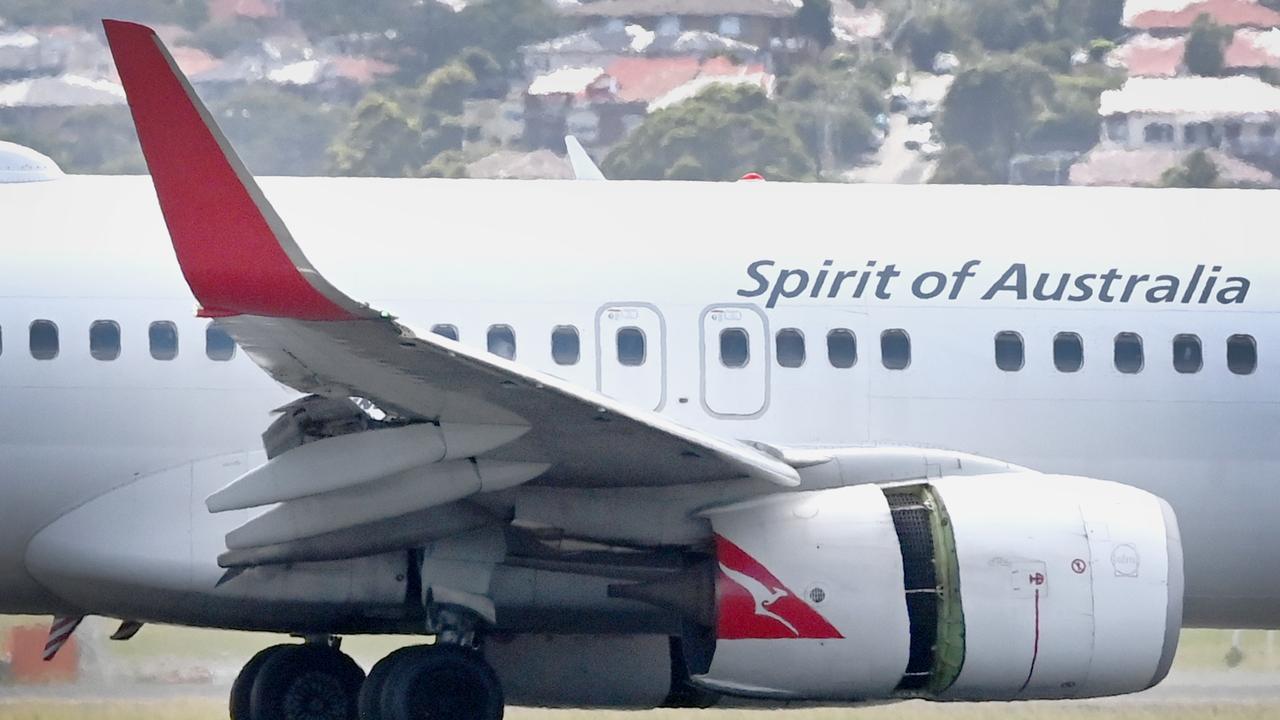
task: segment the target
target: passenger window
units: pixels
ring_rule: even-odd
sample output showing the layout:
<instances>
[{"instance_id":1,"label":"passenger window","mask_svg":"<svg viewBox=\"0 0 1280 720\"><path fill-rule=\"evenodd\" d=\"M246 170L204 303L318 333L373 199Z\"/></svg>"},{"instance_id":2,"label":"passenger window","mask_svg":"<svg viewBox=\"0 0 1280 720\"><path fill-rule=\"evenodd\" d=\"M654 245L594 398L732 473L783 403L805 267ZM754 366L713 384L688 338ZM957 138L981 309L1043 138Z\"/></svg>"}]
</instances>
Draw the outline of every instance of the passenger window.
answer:
<instances>
[{"instance_id":1,"label":"passenger window","mask_svg":"<svg viewBox=\"0 0 1280 720\"><path fill-rule=\"evenodd\" d=\"M1142 370L1144 363L1144 359L1142 341L1139 335L1129 332L1122 332L1116 336L1114 346L1114 361L1115 367L1119 372L1127 374L1135 374Z\"/></svg>"},{"instance_id":2,"label":"passenger window","mask_svg":"<svg viewBox=\"0 0 1280 720\"><path fill-rule=\"evenodd\" d=\"M835 368L844 369L853 367L857 359L857 352L856 337L849 329L834 329L827 334L827 346L829 363Z\"/></svg>"},{"instance_id":3,"label":"passenger window","mask_svg":"<svg viewBox=\"0 0 1280 720\"><path fill-rule=\"evenodd\" d=\"M489 352L510 360L514 359L516 355L516 342L513 329L507 325L493 325L488 329L487 338L487 348Z\"/></svg>"},{"instance_id":4,"label":"passenger window","mask_svg":"<svg viewBox=\"0 0 1280 720\"><path fill-rule=\"evenodd\" d=\"M780 366L788 368L799 368L804 364L806 357L806 351L804 337L800 330L793 328L786 328L779 331L776 336L776 357Z\"/></svg>"},{"instance_id":5,"label":"passenger window","mask_svg":"<svg viewBox=\"0 0 1280 720\"><path fill-rule=\"evenodd\" d=\"M175 324L167 321L152 322L149 328L149 343L151 357L157 360L168 361L175 359L178 353L178 332Z\"/></svg>"},{"instance_id":6,"label":"passenger window","mask_svg":"<svg viewBox=\"0 0 1280 720\"><path fill-rule=\"evenodd\" d=\"M635 327L625 327L618 330L616 338L617 346L617 355L620 363L625 366L639 366L644 364L646 357L646 339L643 331Z\"/></svg>"},{"instance_id":7,"label":"passenger window","mask_svg":"<svg viewBox=\"0 0 1280 720\"><path fill-rule=\"evenodd\" d=\"M211 360L219 362L226 362L233 359L236 351L236 344L229 334L211 323L206 329L206 356Z\"/></svg>"},{"instance_id":8,"label":"passenger window","mask_svg":"<svg viewBox=\"0 0 1280 720\"><path fill-rule=\"evenodd\" d=\"M749 362L750 357L749 338L745 329L738 327L723 329L720 334L720 358L723 365L729 368L744 368Z\"/></svg>"},{"instance_id":9,"label":"passenger window","mask_svg":"<svg viewBox=\"0 0 1280 720\"><path fill-rule=\"evenodd\" d=\"M1243 375L1251 374L1255 371L1257 363L1257 351L1255 339L1251 335L1237 334L1229 337L1227 341L1227 362L1229 370L1234 374Z\"/></svg>"},{"instance_id":10,"label":"passenger window","mask_svg":"<svg viewBox=\"0 0 1280 720\"><path fill-rule=\"evenodd\" d=\"M1057 334L1054 339L1053 351L1055 367L1061 372L1070 373L1079 371L1083 364L1083 345L1081 337L1075 333L1063 332Z\"/></svg>"},{"instance_id":11,"label":"passenger window","mask_svg":"<svg viewBox=\"0 0 1280 720\"><path fill-rule=\"evenodd\" d=\"M1024 366L1025 354L1023 338L1019 333L1011 331L1002 331L995 334L994 345L995 361L998 368L1003 371L1014 372L1021 370Z\"/></svg>"},{"instance_id":12,"label":"passenger window","mask_svg":"<svg viewBox=\"0 0 1280 720\"><path fill-rule=\"evenodd\" d=\"M578 363L580 356L580 340L578 330L573 326L557 326L552 330L551 343L551 349L553 360L557 365L573 365Z\"/></svg>"},{"instance_id":13,"label":"passenger window","mask_svg":"<svg viewBox=\"0 0 1280 720\"><path fill-rule=\"evenodd\" d=\"M882 332L881 339L882 362L885 368L893 370L901 370L907 368L911 361L911 350L909 337L903 329L891 329Z\"/></svg>"},{"instance_id":14,"label":"passenger window","mask_svg":"<svg viewBox=\"0 0 1280 720\"><path fill-rule=\"evenodd\" d=\"M1194 334L1179 334L1173 338L1173 364L1176 372L1186 374L1199 372L1202 368L1203 364L1201 340Z\"/></svg>"},{"instance_id":15,"label":"passenger window","mask_svg":"<svg viewBox=\"0 0 1280 720\"><path fill-rule=\"evenodd\" d=\"M106 320L100 320L92 323L89 332L91 357L100 361L112 361L118 358L120 354L121 342L120 326L115 322Z\"/></svg>"},{"instance_id":16,"label":"passenger window","mask_svg":"<svg viewBox=\"0 0 1280 720\"><path fill-rule=\"evenodd\" d=\"M29 337L30 351L33 358L39 360L50 360L56 358L59 353L59 334L57 326L51 320L34 320L29 327Z\"/></svg>"},{"instance_id":17,"label":"passenger window","mask_svg":"<svg viewBox=\"0 0 1280 720\"><path fill-rule=\"evenodd\" d=\"M459 339L459 333L457 327L451 324L436 324L431 328L431 332L440 336L456 341Z\"/></svg>"}]
</instances>

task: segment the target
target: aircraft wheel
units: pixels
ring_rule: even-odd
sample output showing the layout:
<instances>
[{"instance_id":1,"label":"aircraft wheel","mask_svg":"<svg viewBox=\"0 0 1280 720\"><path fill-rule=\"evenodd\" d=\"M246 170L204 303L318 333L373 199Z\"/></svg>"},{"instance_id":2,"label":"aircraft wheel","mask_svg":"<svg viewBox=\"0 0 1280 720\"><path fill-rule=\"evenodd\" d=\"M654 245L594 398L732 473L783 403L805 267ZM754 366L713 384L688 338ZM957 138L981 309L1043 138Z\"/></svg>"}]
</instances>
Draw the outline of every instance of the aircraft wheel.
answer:
<instances>
[{"instance_id":1,"label":"aircraft wheel","mask_svg":"<svg viewBox=\"0 0 1280 720\"><path fill-rule=\"evenodd\" d=\"M389 675L397 666L403 656L421 651L428 646L412 646L397 649L375 664L369 673L359 692L357 705L359 720L382 720L381 699Z\"/></svg>"},{"instance_id":2,"label":"aircraft wheel","mask_svg":"<svg viewBox=\"0 0 1280 720\"><path fill-rule=\"evenodd\" d=\"M323 645L294 645L269 657L261 667L250 694L250 719L255 720L357 720L357 698L365 673L350 657L334 648Z\"/></svg>"},{"instance_id":3,"label":"aircraft wheel","mask_svg":"<svg viewBox=\"0 0 1280 720\"><path fill-rule=\"evenodd\" d=\"M297 646L288 644L281 644L268 647L258 652L245 664L233 683L230 693L229 710L230 720L251 720L250 707L252 688L263 665L277 653Z\"/></svg>"},{"instance_id":4,"label":"aircraft wheel","mask_svg":"<svg viewBox=\"0 0 1280 720\"><path fill-rule=\"evenodd\" d=\"M386 679L381 702L381 720L502 720L504 707L504 698L497 676L478 651L451 645L422 646L417 651L400 656L394 663Z\"/></svg>"}]
</instances>

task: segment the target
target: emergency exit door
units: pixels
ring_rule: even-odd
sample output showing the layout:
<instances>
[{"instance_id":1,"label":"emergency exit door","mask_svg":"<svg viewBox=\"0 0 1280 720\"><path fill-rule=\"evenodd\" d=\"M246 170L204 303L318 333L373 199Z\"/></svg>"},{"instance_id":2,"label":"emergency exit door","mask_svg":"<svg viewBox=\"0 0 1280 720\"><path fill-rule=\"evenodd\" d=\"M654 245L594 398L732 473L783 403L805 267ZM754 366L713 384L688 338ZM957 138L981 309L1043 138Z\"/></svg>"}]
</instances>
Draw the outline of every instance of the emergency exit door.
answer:
<instances>
[{"instance_id":1,"label":"emergency exit door","mask_svg":"<svg viewBox=\"0 0 1280 720\"><path fill-rule=\"evenodd\" d=\"M703 313L701 326L703 349L702 355L703 401L707 409L714 414L728 416L751 416L764 411L767 401L770 352L765 319L756 308L748 306L722 306L709 308Z\"/></svg>"},{"instance_id":2,"label":"emergency exit door","mask_svg":"<svg viewBox=\"0 0 1280 720\"><path fill-rule=\"evenodd\" d=\"M598 388L602 393L646 410L660 409L664 403L665 363L665 343L663 318L654 307L640 304L605 305L597 314L597 370Z\"/></svg>"}]
</instances>

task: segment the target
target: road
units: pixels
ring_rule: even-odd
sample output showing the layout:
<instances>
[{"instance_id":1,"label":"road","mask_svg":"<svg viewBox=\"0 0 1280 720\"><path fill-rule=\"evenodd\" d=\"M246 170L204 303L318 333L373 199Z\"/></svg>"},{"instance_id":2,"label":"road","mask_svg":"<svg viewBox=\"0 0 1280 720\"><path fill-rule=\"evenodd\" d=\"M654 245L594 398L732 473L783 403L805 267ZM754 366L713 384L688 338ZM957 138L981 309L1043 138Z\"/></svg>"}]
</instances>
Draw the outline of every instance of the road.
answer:
<instances>
[{"instance_id":1,"label":"road","mask_svg":"<svg viewBox=\"0 0 1280 720\"><path fill-rule=\"evenodd\" d=\"M895 113L890 116L887 135L879 151L869 164L855 168L843 174L842 178L849 182L890 183L909 184L928 182L936 163L923 158L919 152L905 148L904 143L908 136L910 127L905 113ZM912 78L910 85L913 99L921 99L940 104L950 86L954 76L917 73Z\"/></svg>"}]
</instances>

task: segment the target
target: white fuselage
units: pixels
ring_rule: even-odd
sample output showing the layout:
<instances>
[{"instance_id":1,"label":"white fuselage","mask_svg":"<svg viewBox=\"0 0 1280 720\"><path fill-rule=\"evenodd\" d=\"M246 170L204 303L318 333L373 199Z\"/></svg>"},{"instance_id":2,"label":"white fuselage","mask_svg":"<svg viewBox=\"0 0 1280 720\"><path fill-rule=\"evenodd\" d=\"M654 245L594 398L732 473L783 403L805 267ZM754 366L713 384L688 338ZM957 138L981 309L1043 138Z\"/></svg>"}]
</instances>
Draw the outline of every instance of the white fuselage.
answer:
<instances>
[{"instance_id":1,"label":"white fuselage","mask_svg":"<svg viewBox=\"0 0 1280 720\"><path fill-rule=\"evenodd\" d=\"M346 294L394 313L420 334L441 323L457 327L461 342L484 348L490 326L508 326L516 337L516 361L658 411L684 424L731 438L788 446L891 443L940 447L993 457L1047 472L1077 474L1132 484L1165 497L1178 514L1185 545L1188 624L1280 627L1280 502L1271 490L1280 462L1279 264L1264 233L1274 192L651 183L484 182L354 179L266 179L263 189L316 267ZM6 255L0 280L0 612L56 612L65 602L30 576L23 561L29 540L61 514L136 478L198 459L258 449L272 410L293 398L241 353L228 363L205 357L204 327L176 263L148 177L70 177L54 182L0 186L0 217ZM112 362L91 358L88 329L98 319L121 326L121 354ZM56 359L36 360L28 349L28 327L39 318L57 323L61 342ZM177 323L181 349L174 360L152 359L147 328L154 320ZM997 368L992 343L998 332L1015 331L1025 343L1025 363L1016 372ZM729 369L720 361L720 331L740 327L749 335L747 367ZM1250 335L1258 347L1255 371L1236 375L1227 366L1227 337ZM1053 338L1064 331L1082 338L1084 362L1077 373L1055 369ZM1137 333L1145 353L1139 373L1117 371L1113 343L1118 333ZM1204 367L1190 374L1174 370L1172 341L1180 333L1198 336ZM910 337L910 362L904 370L882 364L881 334L894 328ZM857 362L851 367L832 367L827 335L842 328L857 336ZM785 368L776 356L775 335L790 327L804 337L804 364ZM552 332L572 326L580 339L580 358L567 366L552 360ZM645 339L642 365L619 362L617 332L637 327ZM858 297L859 274L834 283L837 271L862 272L871 261L900 275L871 275ZM1071 275L1061 299L1036 300L1033 291L1042 272L1050 295L1063 272ZM1001 279L1017 262L1026 264L1027 298L1019 298L1014 275ZM121 516L120 533L146 533Z\"/></svg>"}]
</instances>

